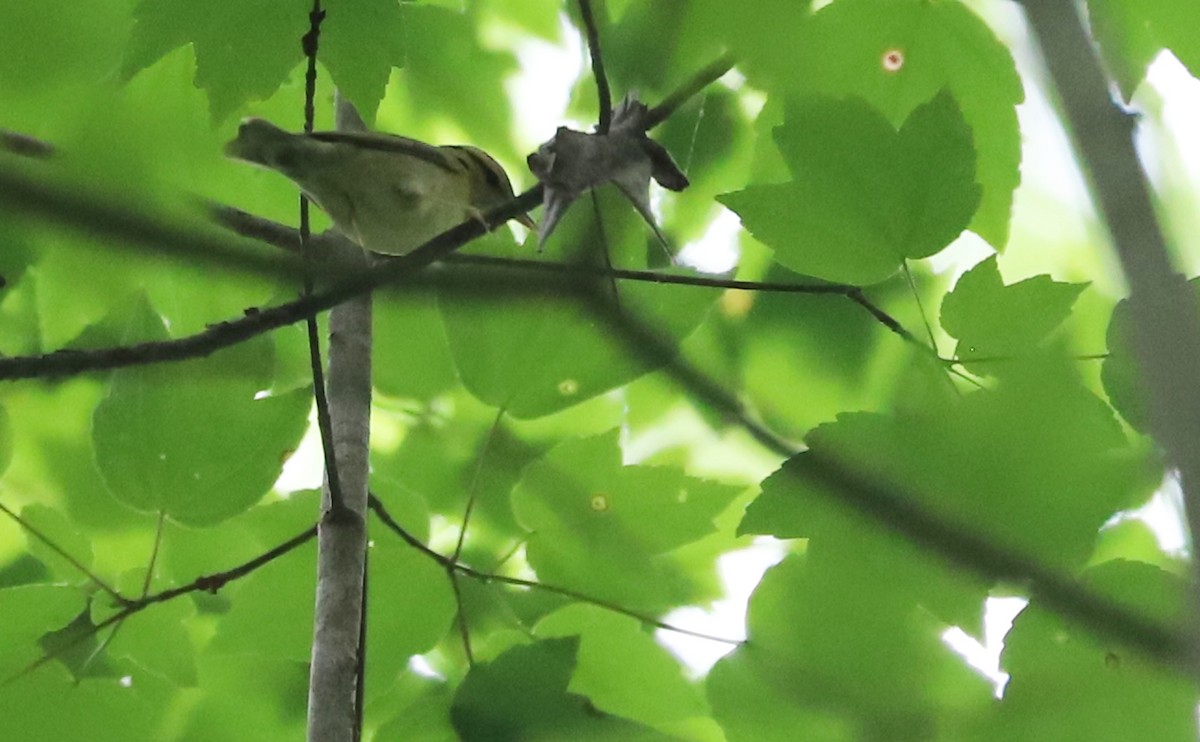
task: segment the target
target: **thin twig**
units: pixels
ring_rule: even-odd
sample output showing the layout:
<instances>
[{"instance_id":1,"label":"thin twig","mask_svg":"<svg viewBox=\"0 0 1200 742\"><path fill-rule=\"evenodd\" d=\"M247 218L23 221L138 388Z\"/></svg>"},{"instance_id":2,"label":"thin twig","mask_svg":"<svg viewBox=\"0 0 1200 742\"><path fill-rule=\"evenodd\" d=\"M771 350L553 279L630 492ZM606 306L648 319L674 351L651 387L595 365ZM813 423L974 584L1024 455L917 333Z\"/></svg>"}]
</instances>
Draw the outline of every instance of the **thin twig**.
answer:
<instances>
[{"instance_id":1,"label":"thin twig","mask_svg":"<svg viewBox=\"0 0 1200 742\"><path fill-rule=\"evenodd\" d=\"M557 594L600 607L633 618L646 625L669 631L736 646L742 644L745 640L737 640L706 634L672 625L642 613L625 608L613 602L593 597L583 593L533 580L528 580L477 570L466 565L452 560L429 548L395 521L378 498L372 495L369 503L371 508L385 525L403 540L450 572L462 574L484 582L497 582Z\"/></svg>"},{"instance_id":2,"label":"thin twig","mask_svg":"<svg viewBox=\"0 0 1200 742\"><path fill-rule=\"evenodd\" d=\"M166 513L165 509L160 509L158 515L153 546L146 570L141 591L139 598L144 599L149 592L150 586L152 582L154 572L161 549L166 518Z\"/></svg>"},{"instance_id":3,"label":"thin twig","mask_svg":"<svg viewBox=\"0 0 1200 742\"><path fill-rule=\"evenodd\" d=\"M1014 362L1025 360L1019 356L989 356L991 357L968 358L940 358L945 365L986 364ZM1106 353L1085 354L1068 356L1068 360L1077 361L1086 361L1105 360L1111 357L1112 353Z\"/></svg>"},{"instance_id":4,"label":"thin twig","mask_svg":"<svg viewBox=\"0 0 1200 742\"><path fill-rule=\"evenodd\" d=\"M0 129L0 149L22 156L38 158L50 158L54 153L53 146L39 139L18 133Z\"/></svg>"},{"instance_id":5,"label":"thin twig","mask_svg":"<svg viewBox=\"0 0 1200 742\"><path fill-rule=\"evenodd\" d=\"M691 78L648 112L645 122L647 128L652 128L662 123L690 98L729 72L734 67L735 61L733 55L727 54L715 60L699 71Z\"/></svg>"},{"instance_id":6,"label":"thin twig","mask_svg":"<svg viewBox=\"0 0 1200 742\"><path fill-rule=\"evenodd\" d=\"M456 623L459 630L461 640L468 667L472 667L475 663L471 642L469 625L458 577L459 572L456 561L452 566L447 566L447 572L454 595L457 612L457 619Z\"/></svg>"},{"instance_id":7,"label":"thin twig","mask_svg":"<svg viewBox=\"0 0 1200 742\"><path fill-rule=\"evenodd\" d=\"M609 130L612 119L612 95L603 62L599 32L590 0L579 0L579 5L586 34L593 75L597 88L599 111L597 132L605 135Z\"/></svg>"},{"instance_id":8,"label":"thin twig","mask_svg":"<svg viewBox=\"0 0 1200 742\"><path fill-rule=\"evenodd\" d=\"M364 553L364 563L362 589L362 602L360 614L359 637L356 655L355 716L354 738L356 742L361 740L365 710L365 689L367 657L369 589L369 571L370 549Z\"/></svg>"},{"instance_id":9,"label":"thin twig","mask_svg":"<svg viewBox=\"0 0 1200 742\"><path fill-rule=\"evenodd\" d=\"M393 258L376 271L347 278L329 290L266 310L248 310L248 317L211 325L207 331L183 339L90 351L62 350L38 356L0 359L0 380L62 376L127 366L198 358L330 308L354 296L409 277L488 230L534 208L543 198L540 184L509 202L443 233L407 255ZM239 244L164 221L156 216L137 213L117 204L85 196L56 184L35 180L22 173L0 169L0 199L25 210L92 235L111 236L118 247L153 247L156 252L171 252L273 276L304 275L300 264L275 255L270 257L246 252ZM293 243L284 230L232 208L209 203L208 209L221 224L233 225L237 231L282 247L299 246L299 238ZM651 112L651 124L660 123L688 98L732 68L732 57L722 57L702 70ZM0 139L5 145L17 151L11 139Z\"/></svg>"},{"instance_id":10,"label":"thin twig","mask_svg":"<svg viewBox=\"0 0 1200 742\"><path fill-rule=\"evenodd\" d=\"M540 187L536 187L513 201L487 213L481 218L473 218L441 234L407 255L397 257L376 269L355 274L327 289L272 308L248 310L245 317L212 325L201 333L181 339L116 347L95 351L60 350L44 355L0 359L0 380L61 376L134 365L179 361L202 357L260 334L294 323L313 313L327 310L352 298L411 277L467 242L483 234L488 225L494 226L529 210L540 198ZM0 188L4 174L0 173Z\"/></svg>"},{"instance_id":11,"label":"thin twig","mask_svg":"<svg viewBox=\"0 0 1200 742\"><path fill-rule=\"evenodd\" d=\"M459 533L451 561L456 562L460 559L465 542L466 535L478 495L478 484L487 454L494 436L499 427L505 413L504 407L499 407L493 421L488 430L477 458L476 463L468 489L467 503L465 508Z\"/></svg>"},{"instance_id":12,"label":"thin twig","mask_svg":"<svg viewBox=\"0 0 1200 742\"><path fill-rule=\"evenodd\" d=\"M311 313L324 310L356 294L403 281L409 286L454 287L456 276L444 268L436 273L416 274L425 266L398 258L368 272L351 276L326 291L273 307L247 310L245 317L211 325L205 330L188 337L87 351L61 350L41 355L0 358L0 380L54 377L131 366L180 361L202 357L250 338L302 320ZM929 348L906 330L892 317L861 294L859 288L832 284L802 284L759 282L615 268L611 273L597 266L482 256L452 255L441 257L446 263L504 268L528 272L617 278L624 280L747 291L789 293L845 295L867 310L876 320L908 342L924 349ZM530 291L564 290L557 282L544 281L523 283L515 280L485 284L463 279L468 290L515 296ZM326 237L325 243L340 244L338 240Z\"/></svg>"},{"instance_id":13,"label":"thin twig","mask_svg":"<svg viewBox=\"0 0 1200 742\"><path fill-rule=\"evenodd\" d=\"M161 214L138 211L132 204L119 202L106 194L84 190L75 185L33 176L28 172L6 167L0 162L0 201L18 214L23 213L66 227L92 239L109 238L105 248L150 252L164 261L183 258L227 270L246 271L269 277L301 276L301 267L296 258L280 254L248 251L245 243L214 231L198 230L197 225L164 218Z\"/></svg>"},{"instance_id":14,"label":"thin twig","mask_svg":"<svg viewBox=\"0 0 1200 742\"><path fill-rule=\"evenodd\" d=\"M597 252L601 255L604 265L602 272L608 275L607 284L611 291L611 297L615 305L620 306L621 302L616 280L612 275L613 265L608 237L603 220L603 216L597 191L593 190L589 193L592 210L592 214L596 230L597 241L600 248Z\"/></svg>"},{"instance_id":15,"label":"thin twig","mask_svg":"<svg viewBox=\"0 0 1200 742\"><path fill-rule=\"evenodd\" d=\"M119 623L153 605L169 601L194 592L204 592L215 593L226 584L247 575L309 541L317 535L317 527L314 525L270 550L232 569L210 575L198 577L187 585L162 591L135 601L120 599L121 610L101 622L79 636L47 653L0 683L0 687L6 686L97 634L109 626Z\"/></svg>"},{"instance_id":16,"label":"thin twig","mask_svg":"<svg viewBox=\"0 0 1200 742\"><path fill-rule=\"evenodd\" d=\"M609 269L582 263L564 263L527 259L456 253L446 258L443 262L454 265L473 265L534 272L545 272L616 279L670 285L678 285L768 293L826 294L849 295L861 291L857 286L823 283L805 284L801 283L754 281L723 278L705 275L668 273L657 271L615 268ZM886 319L884 323L889 329L904 335L904 331L894 319L874 306L867 298L863 297L855 300L864 302Z\"/></svg>"},{"instance_id":17,"label":"thin twig","mask_svg":"<svg viewBox=\"0 0 1200 742\"><path fill-rule=\"evenodd\" d=\"M70 554L46 535L4 504L0 503L0 512L2 512L15 522L25 531L61 557L82 574L101 590L110 596L118 605L127 606L135 602L121 595L91 570Z\"/></svg>"},{"instance_id":18,"label":"thin twig","mask_svg":"<svg viewBox=\"0 0 1200 742\"><path fill-rule=\"evenodd\" d=\"M333 440L333 429L325 383L318 321L315 314L308 314L305 319L310 371L313 382L313 390L318 426L325 469L331 515L336 518L345 517L347 508L342 492ZM302 39L302 46L307 59L305 79L304 130L308 134L314 130L316 84L317 80L317 59L321 24L325 17L319 0L314 0L313 7L309 15L310 27ZM299 196L299 237L305 269L301 297L311 296L314 291L313 277L317 263L311 242L309 198L302 192Z\"/></svg>"}]
</instances>

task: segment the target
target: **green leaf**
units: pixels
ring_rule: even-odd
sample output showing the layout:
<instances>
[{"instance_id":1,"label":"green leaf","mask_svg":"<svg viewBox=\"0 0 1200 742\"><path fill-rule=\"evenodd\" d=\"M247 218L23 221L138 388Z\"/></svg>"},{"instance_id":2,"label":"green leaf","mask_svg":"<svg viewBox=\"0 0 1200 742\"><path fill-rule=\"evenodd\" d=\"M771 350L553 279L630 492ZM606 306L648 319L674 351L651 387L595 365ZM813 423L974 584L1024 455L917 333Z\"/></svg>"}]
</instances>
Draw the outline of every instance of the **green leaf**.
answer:
<instances>
[{"instance_id":1,"label":"green leaf","mask_svg":"<svg viewBox=\"0 0 1200 742\"><path fill-rule=\"evenodd\" d=\"M5 734L11 738L31 742L57 742L63 740L87 740L91 742L148 742L161 739L158 727L167 709L166 700L139 683L132 688L115 678L85 679L75 682L57 667L43 669L11 684L0 695L0 713L6 720Z\"/></svg>"},{"instance_id":2,"label":"green leaf","mask_svg":"<svg viewBox=\"0 0 1200 742\"><path fill-rule=\"evenodd\" d=\"M256 742L285 742L305 737L305 710L309 677L308 661L288 661L249 652L232 654L212 650L212 645L199 658L200 688L189 692L189 705L180 711L181 740L188 742L221 741L242 739L251 728ZM299 620L289 615L280 624Z\"/></svg>"},{"instance_id":3,"label":"green leaf","mask_svg":"<svg viewBox=\"0 0 1200 742\"><path fill-rule=\"evenodd\" d=\"M451 357L436 305L430 296L406 297L402 295L378 293L373 305L373 362L372 380L378 390L388 395L424 400L429 399L455 386L457 382Z\"/></svg>"},{"instance_id":4,"label":"green leaf","mask_svg":"<svg viewBox=\"0 0 1200 742\"><path fill-rule=\"evenodd\" d=\"M456 612L455 595L445 569L428 557L390 535L386 538L377 539L369 557L368 645L371 649L371 660L367 666L367 688L382 689L403 671L412 655L431 649L449 630Z\"/></svg>"},{"instance_id":5,"label":"green leaf","mask_svg":"<svg viewBox=\"0 0 1200 742\"><path fill-rule=\"evenodd\" d=\"M1125 100L1130 101L1144 77L1150 64L1162 48L1144 15L1144 8L1148 3L1141 0L1088 0L1088 15L1093 35L1099 46L1107 67L1116 80Z\"/></svg>"},{"instance_id":6,"label":"green leaf","mask_svg":"<svg viewBox=\"0 0 1200 742\"><path fill-rule=\"evenodd\" d=\"M1079 295L1088 284L1072 284L1056 282L1047 275L1037 276L1007 285L1002 282L995 255L981 262L961 277L952 291L945 296L941 310L941 323L946 332L958 339L954 357L963 360L974 358L1013 358L1029 354L1069 315L1072 306ZM972 371L993 372L998 370L995 365L978 364L970 367Z\"/></svg>"},{"instance_id":7,"label":"green leaf","mask_svg":"<svg viewBox=\"0 0 1200 742\"><path fill-rule=\"evenodd\" d=\"M231 601L230 611L221 618L211 648L225 654L258 654L269 660L285 660L303 664L310 660L313 629L316 549L315 541L310 541L283 556L271 561L225 590Z\"/></svg>"},{"instance_id":8,"label":"green leaf","mask_svg":"<svg viewBox=\"0 0 1200 742\"><path fill-rule=\"evenodd\" d=\"M1200 6L1190 0L1087 0L1092 30L1099 44L1106 63L1113 72L1127 101L1131 99L1137 87L1144 78L1149 64L1163 48L1170 49L1194 76L1200 77L1200 40L1194 32L1200 22Z\"/></svg>"},{"instance_id":9,"label":"green leaf","mask_svg":"<svg viewBox=\"0 0 1200 742\"><path fill-rule=\"evenodd\" d=\"M67 626L88 607L86 593L72 586L40 584L11 587L0 589L0 621L4 625L5 641L0 643L0 676L7 679L44 655L39 641L47 632ZM0 692L0 699L7 694Z\"/></svg>"},{"instance_id":10,"label":"green leaf","mask_svg":"<svg viewBox=\"0 0 1200 742\"><path fill-rule=\"evenodd\" d=\"M328 69L338 88L354 106L366 121L371 121L383 97L392 67L402 67L406 54L406 40L409 30L405 23L403 6L393 0L328 0L324 5L327 14L321 28L318 57Z\"/></svg>"},{"instance_id":11,"label":"green leaf","mask_svg":"<svg viewBox=\"0 0 1200 742\"><path fill-rule=\"evenodd\" d=\"M639 339L622 338L621 330L596 315L588 306L582 292L593 288L610 298L615 290L622 315L629 323L651 328L666 343L677 343L697 326L718 293L710 288L595 279L577 295L570 292L572 278L564 277L558 286L528 286L528 291L490 295L477 287L516 282L521 274L504 268L478 274L477 284L462 290L443 290L438 296L449 345L464 386L478 398L519 418L533 418L554 413L628 382L666 363L668 359L648 352ZM608 187L598 194L600 223L589 197L580 200L568 212L541 258L583 263L589 266L605 265L604 250L612 264L620 268L646 269L649 229L624 198Z\"/></svg>"},{"instance_id":12,"label":"green leaf","mask_svg":"<svg viewBox=\"0 0 1200 742\"><path fill-rule=\"evenodd\" d=\"M1165 47L1171 50L1174 54L1188 69L1194 77L1200 77L1200 39L1194 31L1200 26L1200 5L1189 0L1147 0L1137 5L1144 10L1153 31Z\"/></svg>"},{"instance_id":13,"label":"green leaf","mask_svg":"<svg viewBox=\"0 0 1200 742\"><path fill-rule=\"evenodd\" d=\"M409 105L411 114L419 125L444 124L448 121L463 132L469 142L506 161L524 157L525 152L515 152L508 133L511 126L511 106L504 92L506 78L517 69L515 57L512 53L491 50L480 38L473 13L457 12L463 6L454 3L454 9L415 3L403 3L401 7L405 26L402 32L406 41L404 67L400 77L399 93Z\"/></svg>"},{"instance_id":14,"label":"green leaf","mask_svg":"<svg viewBox=\"0 0 1200 742\"><path fill-rule=\"evenodd\" d=\"M981 19L958 1L929 2L925 0L840 0L829 4L799 26L799 33L782 45L759 44L751 58L750 81L771 92L861 97L883 112L896 127L918 107L947 88L961 108L977 149L976 178L982 189L982 199L969 227L999 250L1007 241L1013 192L1020 180L1021 141L1015 107L1025 97L1011 54ZM899 52L901 64L896 69L884 59L891 52ZM895 187L902 191L908 183Z\"/></svg>"},{"instance_id":15,"label":"green leaf","mask_svg":"<svg viewBox=\"0 0 1200 742\"><path fill-rule=\"evenodd\" d=\"M120 501L140 511L163 512L178 521L193 524L212 524L245 510L264 495L278 477L282 463L297 446L306 427L311 401L307 390L258 399L257 394L268 386L273 368L270 339L264 337L215 353L209 358L181 363L130 367L114 372L105 397L95 409L92 433L98 467L109 490ZM166 332L159 318L144 301L135 312L127 333L127 341L166 338Z\"/></svg>"},{"instance_id":16,"label":"green leaf","mask_svg":"<svg viewBox=\"0 0 1200 742\"><path fill-rule=\"evenodd\" d=\"M728 331L728 344L737 349L735 359L749 402L777 432L799 440L812 428L846 410L879 409L887 397L880 391L894 387L895 370L890 363L879 363L887 347L896 348L893 335L860 306L843 295L817 295L757 293L744 320ZM912 296L907 286L894 281L871 292L871 300L893 312L892 302L912 306ZM761 280L796 284L811 283L775 263ZM804 395L796 394L795 389L804 389Z\"/></svg>"},{"instance_id":17,"label":"green leaf","mask_svg":"<svg viewBox=\"0 0 1200 742\"><path fill-rule=\"evenodd\" d=\"M622 466L617 430L602 436L562 443L526 469L511 498L519 523L531 532L526 548L527 558L542 580L619 603L628 608L662 609L688 601L696 589L692 577L670 552L716 531L711 521L731 503L739 488L687 477L672 468Z\"/></svg>"},{"instance_id":18,"label":"green leaf","mask_svg":"<svg viewBox=\"0 0 1200 742\"><path fill-rule=\"evenodd\" d=\"M797 699L788 685L773 678L769 668L762 666L763 654L749 647L743 647L722 659L711 669L706 679L707 694L714 716L720 724L729 742L793 742L799 737L820 742L854 742L862 737L854 733L854 724L836 713L810 707Z\"/></svg>"},{"instance_id":19,"label":"green leaf","mask_svg":"<svg viewBox=\"0 0 1200 742\"><path fill-rule=\"evenodd\" d=\"M979 202L971 134L953 98L944 91L914 110L897 132L884 115L859 99L840 101L823 97L803 98L790 108L784 125L775 129L775 139L793 177L787 184L753 186L719 199L742 217L743 224L756 237L773 248L778 261L794 271L832 281L855 284L878 283L894 274L905 259L931 257L955 239L967 226Z\"/></svg>"},{"instance_id":20,"label":"green leaf","mask_svg":"<svg viewBox=\"0 0 1200 742\"><path fill-rule=\"evenodd\" d=\"M13 433L9 416L7 410L4 406L0 406L0 475L8 468L12 458L13 438Z\"/></svg>"},{"instance_id":21,"label":"green leaf","mask_svg":"<svg viewBox=\"0 0 1200 742\"><path fill-rule=\"evenodd\" d=\"M43 101L56 98L53 94L68 91L68 95L83 95L107 84L107 78L117 63L130 23L128 2L122 1L80 4L4 2L2 6L5 22L0 25L0 47L6 51L0 62L0 88L6 100L5 126L22 126L8 117L20 109L11 105L27 96Z\"/></svg>"},{"instance_id":22,"label":"green leaf","mask_svg":"<svg viewBox=\"0 0 1200 742\"><path fill-rule=\"evenodd\" d=\"M706 706L697 688L685 680L677 661L643 629L636 620L592 606L577 603L558 610L541 620L535 628L535 634L542 638L580 637L576 666L568 690L585 696L598 708L606 712L653 726L665 731L672 725L706 714Z\"/></svg>"},{"instance_id":23,"label":"green leaf","mask_svg":"<svg viewBox=\"0 0 1200 742\"><path fill-rule=\"evenodd\" d=\"M155 673L182 687L194 687L197 682L197 675L194 645L187 631L189 620L197 613L194 604L186 600L174 600L128 617L122 621L122 627L104 647L109 657L130 659L138 666ZM123 595L134 597L140 596L145 578L145 570L137 569L126 573L119 582L118 589ZM118 608L92 602L92 618L96 624L117 612Z\"/></svg>"},{"instance_id":24,"label":"green leaf","mask_svg":"<svg viewBox=\"0 0 1200 742\"><path fill-rule=\"evenodd\" d=\"M460 742L450 721L451 690L446 683L412 673L404 673L389 689L391 718L380 726L374 738L383 742L389 740L402 740L414 742Z\"/></svg>"},{"instance_id":25,"label":"green leaf","mask_svg":"<svg viewBox=\"0 0 1200 742\"><path fill-rule=\"evenodd\" d=\"M800 738L831 739L910 739L935 737L934 730L953 729L953 708L982 708L991 701L987 682L967 667L939 638L943 628L917 607L904 588L895 584L870 561L847 549L836 553L810 550L809 556L792 555L766 573L751 599L748 614L748 643L720 661L713 673L719 684L710 687L710 700L720 722L729 717L734 729L753 730L734 700L744 700L753 692L764 696L751 706L799 724Z\"/></svg>"},{"instance_id":26,"label":"green leaf","mask_svg":"<svg viewBox=\"0 0 1200 742\"><path fill-rule=\"evenodd\" d=\"M1137 652L1096 638L1093 634L1041 608L1036 596L1015 621L1005 641L1001 667L1011 676L996 714L981 718L982 740L1036 739L1122 739L1191 740L1195 735L1195 686L1175 671L1143 659ZM1138 611L1184 631L1188 588L1184 580L1150 565L1135 562L1113 561L1089 570L1083 577L1092 587Z\"/></svg>"},{"instance_id":27,"label":"green leaf","mask_svg":"<svg viewBox=\"0 0 1200 742\"><path fill-rule=\"evenodd\" d=\"M68 554L73 560L89 569L93 562L93 552L90 539L60 511L44 505L30 505L21 510L22 519L52 544ZM41 561L61 580L73 583L88 579L86 575L41 539L27 532L26 537L29 553Z\"/></svg>"},{"instance_id":28,"label":"green leaf","mask_svg":"<svg viewBox=\"0 0 1200 742\"><path fill-rule=\"evenodd\" d=\"M1111 404L1132 428L1147 435L1150 429L1149 410L1145 384L1134 357L1133 345L1137 340L1129 299L1122 299L1113 309L1106 335L1108 354L1101 366L1101 381ZM1200 277L1189 280L1196 300L1200 302Z\"/></svg>"},{"instance_id":29,"label":"green leaf","mask_svg":"<svg viewBox=\"0 0 1200 742\"><path fill-rule=\"evenodd\" d=\"M142 0L135 11L136 21L121 69L122 77L128 78L154 63L175 48L187 44L194 46L196 61L195 84L208 92L212 117L218 122L249 101L271 97L303 56L299 38L308 30L308 13L312 4L304 0L218 0L202 3L185 0Z\"/></svg>"},{"instance_id":30,"label":"green leaf","mask_svg":"<svg viewBox=\"0 0 1200 742\"><path fill-rule=\"evenodd\" d=\"M888 512L875 509L876 520L850 505L842 494L819 484L825 467L847 468L938 517L950 527L964 529L1043 564L1071 568L1081 567L1090 555L1099 529L1116 511L1142 503L1157 483L1141 452L1131 449L1107 406L1083 387L1064 360L1014 369L994 391L982 390L928 407L902 411L893 416L858 413L841 415L836 423L820 427L806 439L811 451L797 455L763 484L763 494L749 508L739 531L788 538L826 539L846 544L862 539L856 550L880 553L880 568L918 592L926 590L911 542L903 541L888 548L904 548L890 557L878 529L888 527Z\"/></svg>"},{"instance_id":31,"label":"green leaf","mask_svg":"<svg viewBox=\"0 0 1200 742\"><path fill-rule=\"evenodd\" d=\"M578 641L574 639L543 640L532 645L514 647L492 662L475 664L459 687L451 710L454 726L462 739L525 740L579 739L599 742L603 740L666 740L666 736L628 722L602 714L587 704L586 699L567 690L574 665Z\"/></svg>"}]
</instances>

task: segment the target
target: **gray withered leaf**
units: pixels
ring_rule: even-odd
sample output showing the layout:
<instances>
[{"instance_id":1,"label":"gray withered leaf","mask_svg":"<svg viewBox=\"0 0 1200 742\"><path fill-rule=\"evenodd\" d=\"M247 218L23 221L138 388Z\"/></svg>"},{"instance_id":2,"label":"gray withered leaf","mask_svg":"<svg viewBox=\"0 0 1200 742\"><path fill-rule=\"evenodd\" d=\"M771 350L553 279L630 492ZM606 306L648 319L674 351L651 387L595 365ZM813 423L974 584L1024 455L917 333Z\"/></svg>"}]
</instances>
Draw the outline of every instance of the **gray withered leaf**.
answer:
<instances>
[{"instance_id":1,"label":"gray withered leaf","mask_svg":"<svg viewBox=\"0 0 1200 742\"><path fill-rule=\"evenodd\" d=\"M529 169L544 185L544 211L539 230L539 246L544 244L571 203L586 191L611 182L625 195L664 245L666 241L654 221L649 202L649 183L651 178L670 191L681 191L689 185L688 180L663 146L652 140L646 134L648 108L628 93L614 110L610 130L606 133L584 133L560 126L554 137L527 158Z\"/></svg>"}]
</instances>

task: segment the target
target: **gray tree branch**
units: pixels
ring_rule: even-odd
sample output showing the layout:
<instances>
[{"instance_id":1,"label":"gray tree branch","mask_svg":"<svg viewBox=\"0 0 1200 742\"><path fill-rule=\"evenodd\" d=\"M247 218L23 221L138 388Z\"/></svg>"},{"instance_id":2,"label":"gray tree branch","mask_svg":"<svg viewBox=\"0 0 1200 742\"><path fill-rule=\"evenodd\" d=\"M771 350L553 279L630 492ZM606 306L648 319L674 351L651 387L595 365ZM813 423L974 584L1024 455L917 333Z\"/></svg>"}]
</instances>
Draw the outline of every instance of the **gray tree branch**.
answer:
<instances>
[{"instance_id":1,"label":"gray tree branch","mask_svg":"<svg viewBox=\"0 0 1200 742\"><path fill-rule=\"evenodd\" d=\"M331 309L327 390L337 471L344 508L331 508L328 484L323 497L324 513L318 529L317 587L308 711L308 742L353 742L356 726L356 705L367 534L366 524L370 410L371 400L371 292L357 294ZM336 106L337 130L360 131L367 129L353 106L338 94Z\"/></svg>"},{"instance_id":2,"label":"gray tree branch","mask_svg":"<svg viewBox=\"0 0 1200 742\"><path fill-rule=\"evenodd\" d=\"M1200 543L1200 318L1192 290L1172 265L1165 238L1157 218L1147 177L1136 153L1133 137L1135 119L1113 100L1110 85L1075 2L1064 0L1023 0L1026 14L1064 109L1079 154L1129 286L1134 329L1133 350L1149 403L1151 428L1171 464L1179 469L1192 544ZM1193 640L1190 661L1195 662L1200 641Z\"/></svg>"}]
</instances>

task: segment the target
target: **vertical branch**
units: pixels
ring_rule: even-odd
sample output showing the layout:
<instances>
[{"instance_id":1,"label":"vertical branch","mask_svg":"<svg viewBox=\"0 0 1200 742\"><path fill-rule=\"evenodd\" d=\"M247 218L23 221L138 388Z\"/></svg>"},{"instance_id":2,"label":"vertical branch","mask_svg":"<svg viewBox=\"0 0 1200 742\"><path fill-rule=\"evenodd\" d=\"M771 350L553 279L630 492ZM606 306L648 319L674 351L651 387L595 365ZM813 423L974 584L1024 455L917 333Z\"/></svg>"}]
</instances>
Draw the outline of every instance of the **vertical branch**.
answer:
<instances>
[{"instance_id":1,"label":"vertical branch","mask_svg":"<svg viewBox=\"0 0 1200 742\"><path fill-rule=\"evenodd\" d=\"M307 326L318 418L326 467L324 511L318 530L318 570L308 710L308 739L312 742L357 742L361 734L362 681L365 656L366 527L369 427L371 392L371 296L369 292L331 310L328 389L324 382L316 317L309 316ZM305 132L313 130L317 46L324 13L319 0L313 0L309 30L302 42L308 60L305 103ZM365 126L355 110L338 97L336 116L338 129L364 130ZM301 241L307 265L311 267L308 242L308 200L301 195ZM311 269L305 281L305 295L312 293Z\"/></svg>"},{"instance_id":2,"label":"vertical branch","mask_svg":"<svg viewBox=\"0 0 1200 742\"><path fill-rule=\"evenodd\" d=\"M1115 104L1096 52L1088 37L1076 4L1065 0L1023 0L1026 15L1039 44L1074 135L1075 144L1091 183L1130 289L1130 304L1134 327L1133 350L1148 398L1152 430L1171 463L1179 470L1193 546L1200 543L1200 321L1194 296L1184 278L1173 268L1153 204L1150 189L1133 142L1134 118Z\"/></svg>"},{"instance_id":3,"label":"vertical branch","mask_svg":"<svg viewBox=\"0 0 1200 742\"><path fill-rule=\"evenodd\" d=\"M306 318L306 329L317 418L323 452L330 510L341 511L345 508L332 441L332 427L326 394L317 317L314 313ZM318 0L314 0L313 8L309 15L310 28L302 39L302 47L307 59L305 79L304 132L311 133L314 127L317 72L316 62L321 24L326 16ZM310 204L307 196L301 192L299 199L300 213L299 236L305 268L302 296L310 296L314 290L312 277L315 271L310 244Z\"/></svg>"},{"instance_id":4,"label":"vertical branch","mask_svg":"<svg viewBox=\"0 0 1200 742\"><path fill-rule=\"evenodd\" d=\"M368 292L330 310L328 397L334 449L344 504L343 510L326 509L319 528L317 590L308 710L308 742L353 742L356 723L356 700L362 624L366 542L365 514L367 499L369 425L371 396L371 296ZM366 129L352 105L337 96L337 127L340 131Z\"/></svg>"},{"instance_id":5,"label":"vertical branch","mask_svg":"<svg viewBox=\"0 0 1200 742\"><path fill-rule=\"evenodd\" d=\"M593 75L596 82L599 103L598 132L602 134L607 133L611 124L612 114L612 97L603 62L598 27L595 20L590 0L579 0L579 4L582 18L586 32Z\"/></svg>"}]
</instances>

